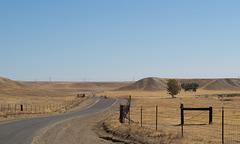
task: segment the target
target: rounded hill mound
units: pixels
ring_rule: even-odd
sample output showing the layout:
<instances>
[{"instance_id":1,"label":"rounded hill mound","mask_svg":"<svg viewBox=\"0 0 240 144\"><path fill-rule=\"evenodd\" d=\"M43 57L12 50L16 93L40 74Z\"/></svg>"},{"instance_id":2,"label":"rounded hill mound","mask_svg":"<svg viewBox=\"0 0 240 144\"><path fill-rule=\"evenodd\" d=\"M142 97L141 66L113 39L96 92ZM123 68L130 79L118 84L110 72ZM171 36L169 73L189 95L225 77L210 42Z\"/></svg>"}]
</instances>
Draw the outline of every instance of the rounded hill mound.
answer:
<instances>
[{"instance_id":1,"label":"rounded hill mound","mask_svg":"<svg viewBox=\"0 0 240 144\"><path fill-rule=\"evenodd\" d=\"M180 84L185 83L198 83L199 85L199 89L208 90L240 90L240 79L177 79L177 80ZM129 85L116 89L116 91L132 91L134 90L151 91L166 90L167 84L167 82L169 79L158 78L154 77L147 77L149 78L145 78L138 81Z\"/></svg>"},{"instance_id":2,"label":"rounded hill mound","mask_svg":"<svg viewBox=\"0 0 240 144\"><path fill-rule=\"evenodd\" d=\"M25 85L20 83L6 78L0 77L0 89L9 88L18 88L25 87Z\"/></svg>"},{"instance_id":3,"label":"rounded hill mound","mask_svg":"<svg viewBox=\"0 0 240 144\"><path fill-rule=\"evenodd\" d=\"M151 91L155 91L162 90L166 89L167 79L162 79L151 77L147 78L145 78L138 81L134 83L127 86L122 87L118 89L115 90L120 90L120 91L122 90L127 91L136 90Z\"/></svg>"}]
</instances>

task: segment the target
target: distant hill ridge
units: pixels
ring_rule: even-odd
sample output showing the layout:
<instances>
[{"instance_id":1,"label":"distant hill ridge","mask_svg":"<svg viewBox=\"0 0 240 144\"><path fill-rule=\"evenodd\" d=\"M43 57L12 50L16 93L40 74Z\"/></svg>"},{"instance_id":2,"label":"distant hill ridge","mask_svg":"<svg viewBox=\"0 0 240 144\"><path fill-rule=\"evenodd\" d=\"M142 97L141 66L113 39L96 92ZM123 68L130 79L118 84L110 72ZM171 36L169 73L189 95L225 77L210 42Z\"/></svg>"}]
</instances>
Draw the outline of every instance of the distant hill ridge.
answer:
<instances>
[{"instance_id":1,"label":"distant hill ridge","mask_svg":"<svg viewBox=\"0 0 240 144\"><path fill-rule=\"evenodd\" d=\"M0 89L5 88L16 88L25 87L25 85L21 83L11 80L6 78L0 77Z\"/></svg>"},{"instance_id":2,"label":"distant hill ridge","mask_svg":"<svg viewBox=\"0 0 240 144\"><path fill-rule=\"evenodd\" d=\"M198 83L199 85L199 89L210 90L240 90L240 79L229 79L225 78L227 79L175 79L180 83ZM170 79L151 77L147 77L149 78L145 78L138 81L129 85L117 89L115 90L122 91L136 90L151 91L166 90L167 85L167 81Z\"/></svg>"}]
</instances>

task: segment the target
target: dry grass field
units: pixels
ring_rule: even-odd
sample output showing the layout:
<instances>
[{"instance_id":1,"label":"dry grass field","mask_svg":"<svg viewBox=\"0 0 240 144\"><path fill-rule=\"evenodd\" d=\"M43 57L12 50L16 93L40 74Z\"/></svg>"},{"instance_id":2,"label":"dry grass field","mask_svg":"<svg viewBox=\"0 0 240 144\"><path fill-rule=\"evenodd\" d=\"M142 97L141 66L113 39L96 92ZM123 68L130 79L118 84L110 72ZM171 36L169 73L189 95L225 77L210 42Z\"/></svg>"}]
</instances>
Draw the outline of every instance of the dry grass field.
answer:
<instances>
[{"instance_id":1,"label":"dry grass field","mask_svg":"<svg viewBox=\"0 0 240 144\"><path fill-rule=\"evenodd\" d=\"M18 81L14 81L1 77L0 78L0 104L8 104L6 103L15 104L51 104L59 102L71 100L76 97L77 94L85 93L86 95L94 93L117 88L131 83L127 82L74 82L36 82Z\"/></svg>"},{"instance_id":2,"label":"dry grass field","mask_svg":"<svg viewBox=\"0 0 240 144\"><path fill-rule=\"evenodd\" d=\"M131 83L125 82L113 82L115 83L109 82L34 82L18 81L14 81L1 77L0 78L0 121L4 121L19 118L19 117L23 118L26 117L21 115L26 113L28 118L30 114L43 114L48 113L63 112L78 105L78 104L87 99L88 98L77 98L77 94L91 95L95 93L103 92L104 90L108 90L118 88L126 85ZM20 110L20 105L23 105L23 111Z\"/></svg>"},{"instance_id":3,"label":"dry grass field","mask_svg":"<svg viewBox=\"0 0 240 144\"><path fill-rule=\"evenodd\" d=\"M200 83L200 88L195 92L184 92L183 90L174 99L166 92L166 79L147 78L132 84L113 91L107 91L101 94L107 95L109 97L128 98L130 94L134 102L132 102L130 115L132 120L135 122L132 124L137 126L137 130L140 126L141 120L141 105L142 107L142 123L144 128L155 130L156 128L156 106L158 106L157 129L168 136L164 136L168 140L171 136L174 140L166 143L174 143L222 143L222 107L224 107L224 139L225 143L240 143L240 94L239 79L209 79L198 80L200 79L192 80L177 80L184 82L196 82ZM181 117L180 104L184 104L184 107L191 108L206 108L213 107L213 123L209 126L209 111L184 111L184 125L183 129L184 139L178 140L175 139L181 137Z\"/></svg>"},{"instance_id":4,"label":"dry grass field","mask_svg":"<svg viewBox=\"0 0 240 144\"><path fill-rule=\"evenodd\" d=\"M221 143L222 137L222 107L224 107L224 111L225 119L224 117L225 134L224 138L226 143L239 143L240 137L240 91L224 90L217 91L215 90L199 90L196 92L186 92L182 91L181 93L177 95L177 98L172 99L170 95L166 91L162 90L162 91L108 91L104 93L106 95L110 97L128 98L129 94L132 96L133 102L131 108L131 117L136 125L140 126L141 120L141 105L142 107L142 117L143 127L149 128L155 131L156 127L156 106L158 106L158 116L157 129L165 133L169 134L173 137L181 137L181 128L180 103L184 104L184 107L193 108L204 108L213 107L213 123L210 125L208 124L209 120L209 111L185 111L184 114L185 121L184 130L184 134L185 142L190 143ZM239 96L231 97L220 97L215 95L217 94L239 94Z\"/></svg>"},{"instance_id":5,"label":"dry grass field","mask_svg":"<svg viewBox=\"0 0 240 144\"><path fill-rule=\"evenodd\" d=\"M140 129L141 115L140 111L142 105L142 119L143 125L147 130L148 136L151 130L153 135L158 135L160 133L165 135L162 139L166 138L169 143L221 143L222 137L222 107L224 107L224 123L225 129L224 133L225 143L240 143L240 80L238 79L178 79L179 83L190 82L197 82L200 86L197 92L185 92L182 90L173 100L167 92L166 87L167 79L149 78L143 79L135 83L131 82L18 82L3 78L0 78L0 98L1 104L24 104L45 105L58 104L64 101L70 101L74 99L77 94L84 93L88 95L95 94L98 96L106 95L107 97L122 98L128 98L130 94L133 100L131 106L131 118L135 122L131 125L137 127L138 133ZM172 141L168 139L176 139L181 137L180 114L180 103L184 104L184 107L195 108L213 107L213 122L210 126L208 123L208 111L185 111L184 115L185 119L184 132L184 139ZM156 133L156 106L158 106L158 111L157 134ZM116 118L116 122L112 119L113 128L119 125L117 117ZM135 128L129 128L133 130Z\"/></svg>"}]
</instances>

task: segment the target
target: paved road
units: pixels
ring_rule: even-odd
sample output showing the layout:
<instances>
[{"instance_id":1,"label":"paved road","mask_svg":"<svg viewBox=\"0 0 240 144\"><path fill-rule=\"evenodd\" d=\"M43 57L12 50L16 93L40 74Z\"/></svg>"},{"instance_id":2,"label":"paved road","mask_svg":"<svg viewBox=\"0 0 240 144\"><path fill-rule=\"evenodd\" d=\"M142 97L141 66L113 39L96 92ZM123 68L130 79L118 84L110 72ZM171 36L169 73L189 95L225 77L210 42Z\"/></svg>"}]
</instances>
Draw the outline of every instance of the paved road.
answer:
<instances>
[{"instance_id":1,"label":"paved road","mask_svg":"<svg viewBox=\"0 0 240 144\"><path fill-rule=\"evenodd\" d=\"M6 123L0 124L0 144L30 144L32 141L35 135L38 132L51 125L64 120L75 117L93 114L100 112L108 108L114 104L117 100L115 99L108 99L100 98L98 102L92 106L86 109L64 114L53 116L46 117L34 118L22 120Z\"/></svg>"}]
</instances>

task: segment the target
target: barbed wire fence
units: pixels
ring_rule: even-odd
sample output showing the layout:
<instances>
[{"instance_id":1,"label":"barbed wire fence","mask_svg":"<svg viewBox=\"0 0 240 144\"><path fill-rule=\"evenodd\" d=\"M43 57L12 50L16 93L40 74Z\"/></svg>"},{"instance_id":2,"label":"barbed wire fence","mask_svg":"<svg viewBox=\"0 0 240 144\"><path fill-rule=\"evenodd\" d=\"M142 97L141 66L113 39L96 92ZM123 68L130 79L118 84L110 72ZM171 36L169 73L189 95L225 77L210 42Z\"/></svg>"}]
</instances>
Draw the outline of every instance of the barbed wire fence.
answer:
<instances>
[{"instance_id":1,"label":"barbed wire fence","mask_svg":"<svg viewBox=\"0 0 240 144\"><path fill-rule=\"evenodd\" d=\"M31 104L25 103L19 104L13 103L3 104L5 103L0 104L0 116L7 118L7 116L13 115L28 114L41 114L53 112L64 112L79 105L85 97L85 95L81 95L79 93L76 97L70 100L63 101L50 104L43 104L45 103L39 104Z\"/></svg>"},{"instance_id":2,"label":"barbed wire fence","mask_svg":"<svg viewBox=\"0 0 240 144\"><path fill-rule=\"evenodd\" d=\"M155 130L160 130L170 134L174 134L182 137L189 140L202 142L205 143L240 143L240 109L233 107L212 107L212 124L209 123L209 117L210 115L208 111L184 111L184 125L181 124L181 108L176 106L164 107L159 106L146 106L130 107L129 110L130 110L128 114L131 119L127 119L137 124L138 126L148 128Z\"/></svg>"}]
</instances>

